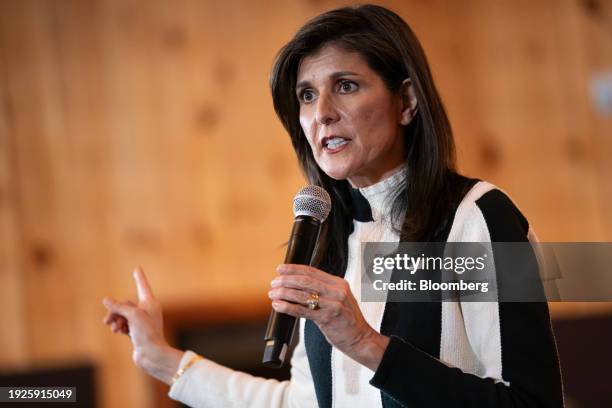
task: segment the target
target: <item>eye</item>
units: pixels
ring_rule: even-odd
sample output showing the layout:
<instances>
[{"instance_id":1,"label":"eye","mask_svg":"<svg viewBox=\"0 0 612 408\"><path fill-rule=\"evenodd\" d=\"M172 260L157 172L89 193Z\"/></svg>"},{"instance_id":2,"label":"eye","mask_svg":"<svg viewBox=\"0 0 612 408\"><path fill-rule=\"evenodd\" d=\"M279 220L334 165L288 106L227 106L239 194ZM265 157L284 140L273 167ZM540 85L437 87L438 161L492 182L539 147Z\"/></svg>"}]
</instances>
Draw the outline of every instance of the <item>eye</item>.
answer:
<instances>
[{"instance_id":1,"label":"eye","mask_svg":"<svg viewBox=\"0 0 612 408\"><path fill-rule=\"evenodd\" d=\"M354 82L349 80L344 79L339 82L339 91L342 93L350 93L358 89L358 85Z\"/></svg>"},{"instance_id":2,"label":"eye","mask_svg":"<svg viewBox=\"0 0 612 408\"><path fill-rule=\"evenodd\" d=\"M310 89L304 89L300 94L299 98L302 102L307 103L309 103L313 101L315 97L315 96L314 92Z\"/></svg>"}]
</instances>

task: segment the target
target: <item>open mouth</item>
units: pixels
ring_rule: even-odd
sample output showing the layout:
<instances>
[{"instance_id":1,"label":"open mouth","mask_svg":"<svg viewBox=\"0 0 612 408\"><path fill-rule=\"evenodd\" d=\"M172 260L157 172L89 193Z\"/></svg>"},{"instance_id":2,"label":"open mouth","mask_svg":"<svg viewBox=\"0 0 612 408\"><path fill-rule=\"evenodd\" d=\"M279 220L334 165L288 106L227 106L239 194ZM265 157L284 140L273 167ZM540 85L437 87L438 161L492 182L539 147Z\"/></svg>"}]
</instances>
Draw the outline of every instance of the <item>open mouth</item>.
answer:
<instances>
[{"instance_id":1,"label":"open mouth","mask_svg":"<svg viewBox=\"0 0 612 408\"><path fill-rule=\"evenodd\" d=\"M349 139L346 139L341 137L335 136L331 136L333 137L327 137L323 138L322 142L322 146L327 149L331 150L335 150L345 145L349 142Z\"/></svg>"}]
</instances>

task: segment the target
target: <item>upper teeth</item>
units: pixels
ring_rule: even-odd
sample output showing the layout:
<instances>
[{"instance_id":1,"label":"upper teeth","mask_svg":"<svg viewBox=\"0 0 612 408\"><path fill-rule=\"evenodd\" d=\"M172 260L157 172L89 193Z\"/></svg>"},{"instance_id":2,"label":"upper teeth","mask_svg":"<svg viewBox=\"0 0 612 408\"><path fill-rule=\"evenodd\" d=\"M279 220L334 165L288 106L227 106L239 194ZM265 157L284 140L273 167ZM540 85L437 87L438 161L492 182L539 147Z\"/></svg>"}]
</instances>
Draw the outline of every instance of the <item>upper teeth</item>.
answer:
<instances>
[{"instance_id":1,"label":"upper teeth","mask_svg":"<svg viewBox=\"0 0 612 408\"><path fill-rule=\"evenodd\" d=\"M327 147L330 148L335 148L340 146L343 145L349 141L339 137L334 137L327 140Z\"/></svg>"}]
</instances>

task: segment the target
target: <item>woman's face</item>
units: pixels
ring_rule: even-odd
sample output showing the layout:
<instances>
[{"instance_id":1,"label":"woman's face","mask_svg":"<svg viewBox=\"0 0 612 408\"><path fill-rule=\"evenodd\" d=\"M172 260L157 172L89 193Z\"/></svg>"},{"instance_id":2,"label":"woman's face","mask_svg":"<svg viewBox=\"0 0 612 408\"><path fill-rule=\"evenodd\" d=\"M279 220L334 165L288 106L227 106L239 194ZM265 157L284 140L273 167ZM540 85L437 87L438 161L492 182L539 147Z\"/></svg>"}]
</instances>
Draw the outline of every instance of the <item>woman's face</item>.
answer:
<instances>
[{"instance_id":1,"label":"woman's face","mask_svg":"<svg viewBox=\"0 0 612 408\"><path fill-rule=\"evenodd\" d=\"M370 68L361 54L344 50L336 46L328 45L303 59L298 69L296 91L300 107L300 123L310 145L317 163L326 174L335 179L349 179L354 186L363 187L376 183L404 161L405 150L402 126L406 124L406 112L402 116L404 105L401 94L395 95L388 89L380 76Z\"/></svg>"}]
</instances>

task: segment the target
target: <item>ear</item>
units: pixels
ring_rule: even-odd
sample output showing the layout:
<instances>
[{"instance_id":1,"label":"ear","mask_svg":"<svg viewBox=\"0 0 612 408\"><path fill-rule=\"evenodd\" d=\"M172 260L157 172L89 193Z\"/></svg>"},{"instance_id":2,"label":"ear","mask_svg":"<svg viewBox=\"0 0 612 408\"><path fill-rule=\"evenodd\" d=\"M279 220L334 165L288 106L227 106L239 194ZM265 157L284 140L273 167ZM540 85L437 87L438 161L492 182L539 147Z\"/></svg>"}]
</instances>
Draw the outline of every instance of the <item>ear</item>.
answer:
<instances>
[{"instance_id":1,"label":"ear","mask_svg":"<svg viewBox=\"0 0 612 408\"><path fill-rule=\"evenodd\" d=\"M414 87L410 78L406 78L402 83L400 87L401 109L400 120L400 124L404 126L408 125L413 119L417 112L417 100L415 90L414 92Z\"/></svg>"}]
</instances>

